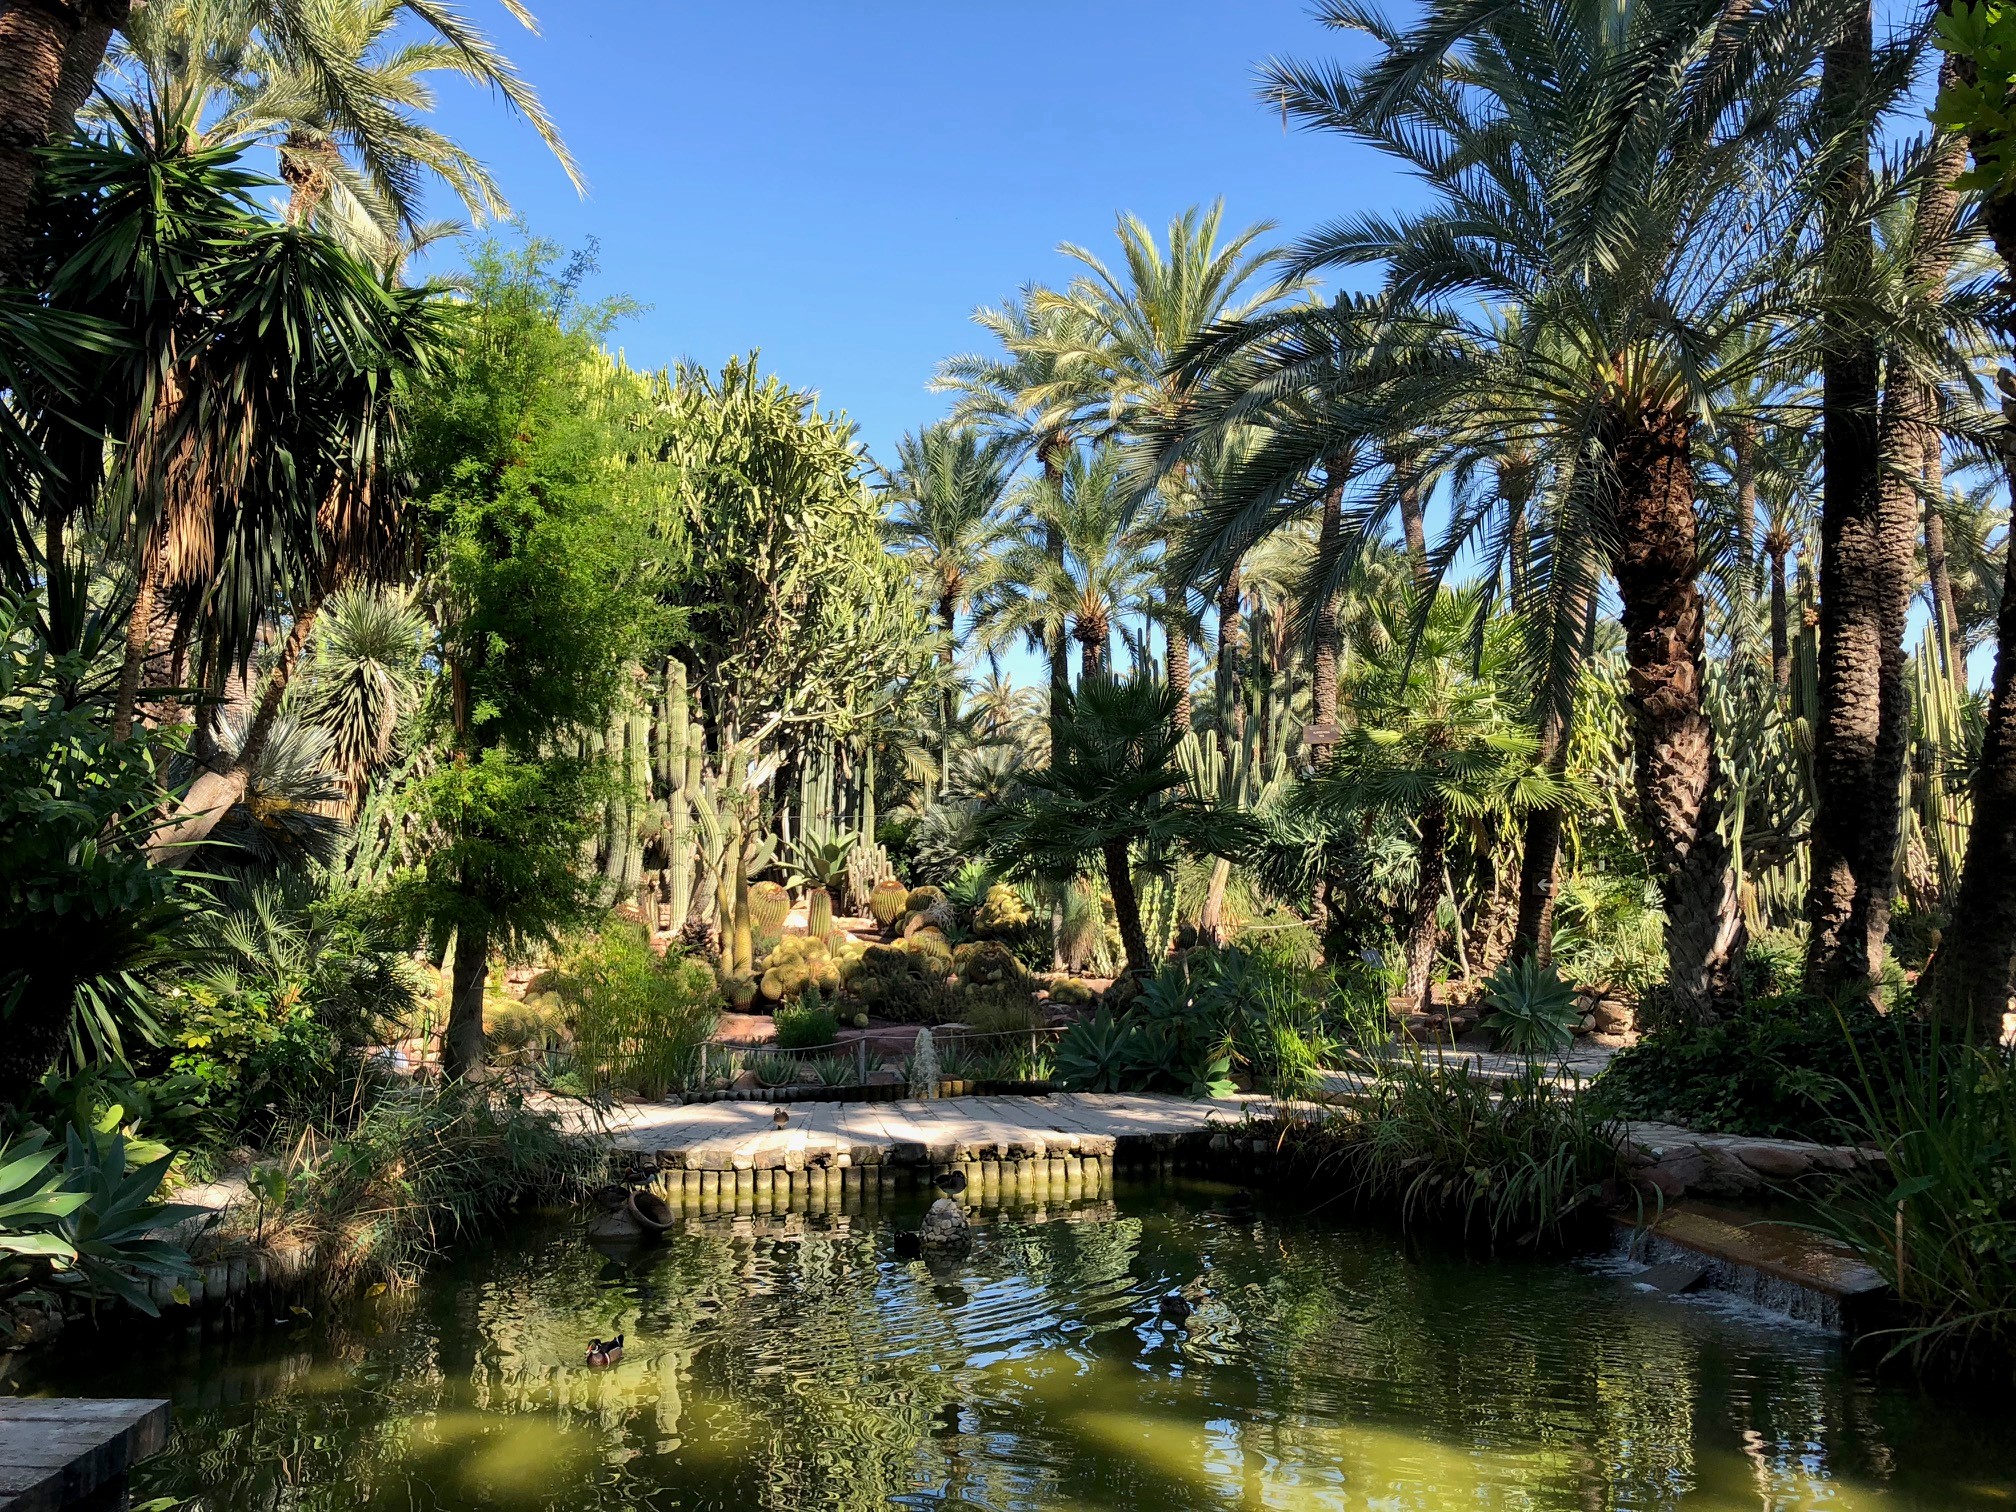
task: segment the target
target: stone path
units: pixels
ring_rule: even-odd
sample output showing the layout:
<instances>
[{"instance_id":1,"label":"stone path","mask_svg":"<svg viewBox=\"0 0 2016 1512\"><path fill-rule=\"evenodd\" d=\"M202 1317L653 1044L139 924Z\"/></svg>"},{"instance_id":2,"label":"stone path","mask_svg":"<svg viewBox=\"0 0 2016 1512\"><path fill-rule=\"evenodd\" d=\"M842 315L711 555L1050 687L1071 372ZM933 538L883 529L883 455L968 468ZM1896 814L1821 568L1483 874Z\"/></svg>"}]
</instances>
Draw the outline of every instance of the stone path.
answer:
<instances>
[{"instance_id":1,"label":"stone path","mask_svg":"<svg viewBox=\"0 0 2016 1512\"><path fill-rule=\"evenodd\" d=\"M1058 1093L1040 1097L957 1097L925 1101L800 1103L721 1102L677 1105L639 1104L619 1107L608 1125L618 1151L651 1158L660 1168L697 1170L800 1169L846 1157L846 1165L943 1164L984 1158L1027 1159L1059 1155L1108 1156L1133 1143L1149 1147L1221 1131L1275 1113L1275 1102L1260 1096L1198 1101L1168 1095ZM781 1109L789 1116L783 1128L774 1127L774 1115Z\"/></svg>"}]
</instances>

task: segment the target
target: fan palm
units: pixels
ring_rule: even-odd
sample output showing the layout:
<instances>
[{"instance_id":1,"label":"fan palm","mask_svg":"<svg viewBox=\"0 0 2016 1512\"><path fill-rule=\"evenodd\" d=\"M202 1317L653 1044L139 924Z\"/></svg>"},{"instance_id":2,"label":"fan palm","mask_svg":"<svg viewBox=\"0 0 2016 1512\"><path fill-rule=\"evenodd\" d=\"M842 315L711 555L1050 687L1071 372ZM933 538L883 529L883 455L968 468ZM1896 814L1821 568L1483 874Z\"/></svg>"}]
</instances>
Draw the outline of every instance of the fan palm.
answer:
<instances>
[{"instance_id":1,"label":"fan palm","mask_svg":"<svg viewBox=\"0 0 2016 1512\"><path fill-rule=\"evenodd\" d=\"M951 731L956 721L958 690L951 678L959 644L959 614L985 584L1012 532L1002 507L1011 481L1003 442L983 442L973 430L942 422L898 442L896 470L890 475L884 531L891 543L907 553L935 603L943 635L941 653L946 675L942 714L941 779L950 780Z\"/></svg>"},{"instance_id":2,"label":"fan palm","mask_svg":"<svg viewBox=\"0 0 2016 1512\"><path fill-rule=\"evenodd\" d=\"M426 6L427 37L398 42L393 31L413 8L404 0L296 0L304 25L296 30L266 28L245 0L171 0L135 11L108 62L135 107L159 99L169 115L201 121L200 140L207 144L274 144L281 178L289 186L288 221L340 229L362 222L372 227L373 260L383 261L402 231L421 226L421 183L430 174L447 183L476 223L510 213L500 189L481 160L422 120L434 101L429 75L447 73L494 90L530 122L578 188L581 174L536 94L482 31L451 11ZM330 87L331 63L342 67L342 88Z\"/></svg>"},{"instance_id":3,"label":"fan palm","mask_svg":"<svg viewBox=\"0 0 2016 1512\"><path fill-rule=\"evenodd\" d=\"M1101 856L1130 975L1145 977L1153 971L1134 880L1136 868L1165 873L1180 853L1221 855L1240 851L1252 840L1252 821L1192 797L1177 755L1179 736L1173 725L1174 694L1167 683L1138 673L1122 681L1100 672L1065 694L1057 746L1047 769L1020 775L1021 792L978 815L978 831L990 851L1024 872L1057 884L1077 877L1089 851Z\"/></svg>"}]
</instances>

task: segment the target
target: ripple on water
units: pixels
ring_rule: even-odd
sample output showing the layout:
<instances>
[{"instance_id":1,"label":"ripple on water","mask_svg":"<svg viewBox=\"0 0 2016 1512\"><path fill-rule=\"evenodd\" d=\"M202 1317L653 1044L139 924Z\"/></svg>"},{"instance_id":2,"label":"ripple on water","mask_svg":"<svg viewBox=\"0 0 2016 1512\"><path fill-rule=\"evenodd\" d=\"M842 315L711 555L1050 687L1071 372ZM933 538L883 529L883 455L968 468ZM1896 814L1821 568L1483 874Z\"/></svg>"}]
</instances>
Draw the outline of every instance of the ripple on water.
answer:
<instances>
[{"instance_id":1,"label":"ripple on water","mask_svg":"<svg viewBox=\"0 0 2016 1512\"><path fill-rule=\"evenodd\" d=\"M2002 1404L1939 1399L1876 1382L1848 1367L1834 1341L1727 1309L1650 1297L1598 1268L1465 1260L1268 1204L1229 1209L1223 1189L1120 1190L1114 1208L1078 1222L995 1216L956 1260L897 1261L888 1223L855 1219L782 1236L745 1224L698 1224L653 1247L605 1257L567 1228L531 1228L456 1258L414 1291L326 1325L188 1343L132 1361L70 1356L33 1365L30 1388L98 1394L172 1390L179 1406L178 1453L143 1474L143 1494L199 1498L205 1512L500 1508L989 1508L996 1512L1222 1506L1348 1512L1608 1512L1862 1512L1961 1512L2016 1503L2016 1457ZM621 1365L592 1372L581 1361L586 1339L614 1328L630 1336ZM1180 1323L1158 1304L1186 1287L1195 1309Z\"/></svg>"}]
</instances>

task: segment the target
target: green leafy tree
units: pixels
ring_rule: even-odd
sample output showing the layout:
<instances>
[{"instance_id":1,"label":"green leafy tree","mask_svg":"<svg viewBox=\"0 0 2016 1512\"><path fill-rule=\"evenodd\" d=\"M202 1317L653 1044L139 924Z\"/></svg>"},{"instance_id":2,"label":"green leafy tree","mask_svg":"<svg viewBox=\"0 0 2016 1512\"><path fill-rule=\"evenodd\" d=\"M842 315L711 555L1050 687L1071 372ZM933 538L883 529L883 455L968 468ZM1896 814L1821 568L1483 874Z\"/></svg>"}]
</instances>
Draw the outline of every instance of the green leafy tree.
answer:
<instances>
[{"instance_id":1,"label":"green leafy tree","mask_svg":"<svg viewBox=\"0 0 2016 1512\"><path fill-rule=\"evenodd\" d=\"M440 940L454 934L453 996L443 1058L451 1075L482 1064L484 987L492 951L519 953L590 915L595 895L579 854L594 832L608 775L583 735L603 730L626 685L626 668L649 649L654 630L652 559L634 499L616 486L624 436L615 419L641 392L601 358L598 342L617 309L579 303L578 267L555 273L552 248L536 243L512 254L490 246L473 259L473 287L457 323L452 357L412 398L412 459L434 567L430 587L440 669L431 700L438 760L408 799L420 819L418 853L392 884L401 909Z\"/></svg>"}]
</instances>

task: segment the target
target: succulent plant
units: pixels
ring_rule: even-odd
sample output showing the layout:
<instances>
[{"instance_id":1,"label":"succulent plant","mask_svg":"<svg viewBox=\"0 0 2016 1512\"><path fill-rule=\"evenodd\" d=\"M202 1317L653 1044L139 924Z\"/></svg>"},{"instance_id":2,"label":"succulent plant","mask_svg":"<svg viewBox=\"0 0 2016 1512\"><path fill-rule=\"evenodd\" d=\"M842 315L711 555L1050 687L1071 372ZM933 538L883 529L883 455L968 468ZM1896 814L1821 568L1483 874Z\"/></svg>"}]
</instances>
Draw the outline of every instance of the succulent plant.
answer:
<instances>
[{"instance_id":1,"label":"succulent plant","mask_svg":"<svg viewBox=\"0 0 2016 1512\"><path fill-rule=\"evenodd\" d=\"M790 892L780 884L768 880L752 884L749 891L751 920L758 934L780 936L791 909Z\"/></svg>"},{"instance_id":2,"label":"succulent plant","mask_svg":"<svg viewBox=\"0 0 2016 1512\"><path fill-rule=\"evenodd\" d=\"M898 880L890 876L877 883L870 896L868 910L878 926L886 930L891 928L908 909L909 890Z\"/></svg>"},{"instance_id":3,"label":"succulent plant","mask_svg":"<svg viewBox=\"0 0 2016 1512\"><path fill-rule=\"evenodd\" d=\"M822 937L833 931L833 906L831 894L826 886L814 885L808 891L806 897L808 936Z\"/></svg>"}]
</instances>

